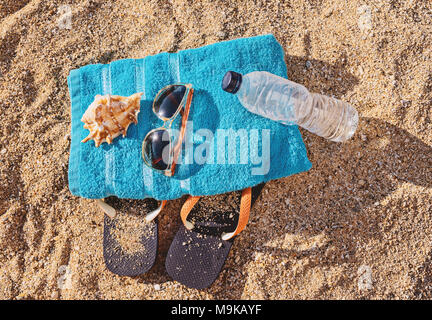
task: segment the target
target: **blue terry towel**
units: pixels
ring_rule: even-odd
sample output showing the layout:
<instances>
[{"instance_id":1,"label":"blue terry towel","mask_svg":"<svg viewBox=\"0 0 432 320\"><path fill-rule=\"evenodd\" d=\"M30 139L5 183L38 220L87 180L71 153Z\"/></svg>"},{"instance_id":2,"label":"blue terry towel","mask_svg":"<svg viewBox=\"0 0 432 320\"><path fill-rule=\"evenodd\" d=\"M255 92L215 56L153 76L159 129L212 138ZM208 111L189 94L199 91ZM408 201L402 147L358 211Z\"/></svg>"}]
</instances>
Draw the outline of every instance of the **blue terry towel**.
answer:
<instances>
[{"instance_id":1,"label":"blue terry towel","mask_svg":"<svg viewBox=\"0 0 432 320\"><path fill-rule=\"evenodd\" d=\"M227 71L232 70L245 74L256 70L267 71L286 78L286 69L283 50L272 34L228 41L175 53L162 53L142 59L130 59L115 61L109 64L88 65L70 72L68 83L72 105L72 115L71 144L69 164L69 187L73 195L89 198L102 198L113 195L123 198L140 199L150 197L158 199L175 199L185 194L198 195L213 195L246 188L267 181L309 170L311 166L299 131L296 126L286 126L250 113L239 102L236 96L225 92L221 88L221 80ZM192 102L186 139L190 146L183 150L182 163L178 164L174 177L168 177L147 167L142 160L141 151L143 138L151 130L163 125L152 111L152 101L160 88L176 82L191 83L195 90ZM94 142L80 143L89 134L80 119L97 94L108 94L128 96L136 92L144 92L137 124L129 127L126 138L118 137L109 146L106 142L96 149ZM230 143L224 134L235 139L236 143ZM207 134L214 133L213 140ZM208 158L198 157L199 153ZM203 146L209 147L205 152Z\"/></svg>"}]
</instances>

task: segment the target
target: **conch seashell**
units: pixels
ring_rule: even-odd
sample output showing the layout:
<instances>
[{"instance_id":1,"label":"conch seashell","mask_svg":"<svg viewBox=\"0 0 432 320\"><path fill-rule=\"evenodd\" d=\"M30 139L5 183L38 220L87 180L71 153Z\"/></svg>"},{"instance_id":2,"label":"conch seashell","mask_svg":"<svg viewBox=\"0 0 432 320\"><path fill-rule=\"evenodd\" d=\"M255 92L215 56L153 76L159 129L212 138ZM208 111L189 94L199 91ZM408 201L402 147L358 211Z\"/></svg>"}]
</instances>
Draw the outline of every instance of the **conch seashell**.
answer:
<instances>
[{"instance_id":1,"label":"conch seashell","mask_svg":"<svg viewBox=\"0 0 432 320\"><path fill-rule=\"evenodd\" d=\"M87 109L82 117L81 121L85 123L83 127L91 132L82 142L86 142L94 139L96 148L97 147L104 142L111 144L114 138L115 138L121 134L125 137L129 126L132 122L137 124L137 117L140 110L140 99L143 93L136 93L128 97L124 97L115 95L96 95L94 101Z\"/></svg>"}]
</instances>

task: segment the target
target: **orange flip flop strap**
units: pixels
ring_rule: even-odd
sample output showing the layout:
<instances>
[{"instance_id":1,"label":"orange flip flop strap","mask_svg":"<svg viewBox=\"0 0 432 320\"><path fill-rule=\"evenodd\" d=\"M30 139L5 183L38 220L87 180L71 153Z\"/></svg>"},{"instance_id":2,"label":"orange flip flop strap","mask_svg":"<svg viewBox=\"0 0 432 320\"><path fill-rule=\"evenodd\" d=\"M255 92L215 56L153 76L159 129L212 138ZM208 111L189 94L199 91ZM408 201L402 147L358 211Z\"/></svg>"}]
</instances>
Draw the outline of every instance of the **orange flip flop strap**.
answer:
<instances>
[{"instance_id":1,"label":"orange flip flop strap","mask_svg":"<svg viewBox=\"0 0 432 320\"><path fill-rule=\"evenodd\" d=\"M237 226L234 232L226 235L229 236L224 240L228 240L232 238L237 235L245 229L249 219L251 206L251 197L252 195L251 188L247 188L242 191L241 199L240 210L239 218Z\"/></svg>"},{"instance_id":2,"label":"orange flip flop strap","mask_svg":"<svg viewBox=\"0 0 432 320\"><path fill-rule=\"evenodd\" d=\"M199 200L200 198L200 196L190 196L183 205L180 213L181 219L186 228L190 230L191 229L193 228L193 224L188 221L187 222L187 218L192 209Z\"/></svg>"},{"instance_id":3,"label":"orange flip flop strap","mask_svg":"<svg viewBox=\"0 0 432 320\"><path fill-rule=\"evenodd\" d=\"M161 205L161 210L166 206L167 200L162 200Z\"/></svg>"},{"instance_id":4,"label":"orange flip flop strap","mask_svg":"<svg viewBox=\"0 0 432 320\"><path fill-rule=\"evenodd\" d=\"M245 229L249 219L251 206L251 197L252 195L251 188L247 188L242 191L240 207L240 211L239 218L235 231L231 233L227 234L227 238L224 240L228 240L237 235ZM192 209L199 200L201 196L190 196L186 201L183 206L180 213L181 219L183 223L187 229L193 229L193 224L186 220L188 216Z\"/></svg>"}]
</instances>

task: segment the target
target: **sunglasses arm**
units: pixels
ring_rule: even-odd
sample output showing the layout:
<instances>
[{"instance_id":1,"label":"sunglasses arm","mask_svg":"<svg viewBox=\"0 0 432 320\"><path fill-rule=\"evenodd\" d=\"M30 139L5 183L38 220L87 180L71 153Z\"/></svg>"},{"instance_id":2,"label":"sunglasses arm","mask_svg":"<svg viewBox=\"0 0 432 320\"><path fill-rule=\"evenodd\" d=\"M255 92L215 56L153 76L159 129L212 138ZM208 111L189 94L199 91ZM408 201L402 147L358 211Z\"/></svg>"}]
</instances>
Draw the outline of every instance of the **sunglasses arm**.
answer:
<instances>
[{"instance_id":1,"label":"sunglasses arm","mask_svg":"<svg viewBox=\"0 0 432 320\"><path fill-rule=\"evenodd\" d=\"M182 143L184 138L186 126L189 115L190 108L194 90L191 88L187 98L186 105L184 112L182 115L182 122L180 134L178 142L174 148L174 158L172 166L170 171L168 171L164 174L167 176L173 176L175 171L176 164L179 154Z\"/></svg>"}]
</instances>

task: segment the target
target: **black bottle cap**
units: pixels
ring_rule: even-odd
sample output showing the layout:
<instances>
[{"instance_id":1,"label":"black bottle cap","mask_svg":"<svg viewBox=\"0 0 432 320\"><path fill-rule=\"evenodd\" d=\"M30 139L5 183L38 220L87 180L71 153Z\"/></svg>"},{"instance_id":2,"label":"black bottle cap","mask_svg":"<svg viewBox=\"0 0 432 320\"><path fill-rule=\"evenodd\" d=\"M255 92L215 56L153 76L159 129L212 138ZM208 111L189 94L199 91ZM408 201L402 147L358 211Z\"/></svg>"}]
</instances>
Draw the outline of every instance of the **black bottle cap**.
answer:
<instances>
[{"instance_id":1,"label":"black bottle cap","mask_svg":"<svg viewBox=\"0 0 432 320\"><path fill-rule=\"evenodd\" d=\"M239 89L241 85L242 81L242 75L239 73L232 71L228 71L225 75L222 81L222 89L227 92L235 94Z\"/></svg>"}]
</instances>

